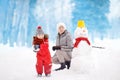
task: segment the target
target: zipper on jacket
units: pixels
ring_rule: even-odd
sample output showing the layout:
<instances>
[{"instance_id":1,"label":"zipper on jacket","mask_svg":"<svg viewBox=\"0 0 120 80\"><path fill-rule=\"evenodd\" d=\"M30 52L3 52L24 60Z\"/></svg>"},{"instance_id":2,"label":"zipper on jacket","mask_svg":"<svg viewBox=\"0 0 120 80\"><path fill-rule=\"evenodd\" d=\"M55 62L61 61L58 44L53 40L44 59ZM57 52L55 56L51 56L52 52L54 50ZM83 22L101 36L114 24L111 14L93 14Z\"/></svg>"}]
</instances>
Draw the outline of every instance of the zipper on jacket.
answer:
<instances>
[{"instance_id":1,"label":"zipper on jacket","mask_svg":"<svg viewBox=\"0 0 120 80\"><path fill-rule=\"evenodd\" d=\"M60 34L59 36L59 47L60 45Z\"/></svg>"}]
</instances>

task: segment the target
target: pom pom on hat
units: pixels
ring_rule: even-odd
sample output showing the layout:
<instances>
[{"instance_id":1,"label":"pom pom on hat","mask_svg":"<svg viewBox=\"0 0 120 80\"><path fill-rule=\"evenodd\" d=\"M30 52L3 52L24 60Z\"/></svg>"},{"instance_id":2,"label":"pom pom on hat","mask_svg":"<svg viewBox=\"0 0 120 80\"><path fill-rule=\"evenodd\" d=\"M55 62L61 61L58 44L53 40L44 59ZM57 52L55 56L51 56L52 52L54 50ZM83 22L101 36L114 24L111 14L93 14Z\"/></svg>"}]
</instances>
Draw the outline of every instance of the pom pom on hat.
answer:
<instances>
[{"instance_id":1,"label":"pom pom on hat","mask_svg":"<svg viewBox=\"0 0 120 80\"><path fill-rule=\"evenodd\" d=\"M44 33L41 26L38 26L36 31L36 35L44 34Z\"/></svg>"},{"instance_id":2,"label":"pom pom on hat","mask_svg":"<svg viewBox=\"0 0 120 80\"><path fill-rule=\"evenodd\" d=\"M38 26L37 29L41 29L41 26Z\"/></svg>"}]
</instances>

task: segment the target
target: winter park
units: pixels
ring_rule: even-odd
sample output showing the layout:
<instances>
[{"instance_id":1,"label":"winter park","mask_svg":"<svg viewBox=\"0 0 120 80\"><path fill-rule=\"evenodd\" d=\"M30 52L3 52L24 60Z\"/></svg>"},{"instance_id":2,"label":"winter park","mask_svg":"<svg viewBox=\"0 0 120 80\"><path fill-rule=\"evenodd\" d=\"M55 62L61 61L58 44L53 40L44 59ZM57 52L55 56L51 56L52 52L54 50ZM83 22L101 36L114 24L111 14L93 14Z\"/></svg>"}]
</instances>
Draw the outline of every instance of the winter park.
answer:
<instances>
[{"instance_id":1,"label":"winter park","mask_svg":"<svg viewBox=\"0 0 120 80\"><path fill-rule=\"evenodd\" d=\"M120 80L120 34L120 0L98 0L82 0L26 0L0 0L0 80Z\"/></svg>"}]
</instances>

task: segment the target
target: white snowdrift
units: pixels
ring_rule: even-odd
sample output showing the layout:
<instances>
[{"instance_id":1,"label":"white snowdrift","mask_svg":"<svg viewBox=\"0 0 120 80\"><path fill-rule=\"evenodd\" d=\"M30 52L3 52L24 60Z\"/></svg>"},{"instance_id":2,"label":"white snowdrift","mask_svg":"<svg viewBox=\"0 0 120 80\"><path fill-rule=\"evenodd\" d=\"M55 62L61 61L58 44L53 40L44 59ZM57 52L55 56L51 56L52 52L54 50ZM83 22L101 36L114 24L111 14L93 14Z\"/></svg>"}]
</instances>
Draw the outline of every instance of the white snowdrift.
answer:
<instances>
[{"instance_id":1,"label":"white snowdrift","mask_svg":"<svg viewBox=\"0 0 120 80\"><path fill-rule=\"evenodd\" d=\"M120 40L107 40L107 39L103 41L97 40L95 41L94 45L99 46L103 46L106 48L104 49L92 48L92 53L91 53L93 60L94 67L92 68L90 73L86 73L82 74L82 73L79 74L72 70L67 70L67 69L60 71L54 72L56 71L52 71L52 73L51 77L47 77L47 79L44 75L42 78L37 78L36 75L35 66L36 60L36 56L34 52L33 53L32 48L20 47L16 47L12 48L8 46L4 45L0 45L0 80L120 80L120 75L119 77L120 71L120 49L119 44L120 46ZM53 69L54 69L60 66L58 65L53 65ZM51 51L52 54L51 55L55 54L53 53L55 52ZM51 50L51 47L50 48Z\"/></svg>"}]
</instances>

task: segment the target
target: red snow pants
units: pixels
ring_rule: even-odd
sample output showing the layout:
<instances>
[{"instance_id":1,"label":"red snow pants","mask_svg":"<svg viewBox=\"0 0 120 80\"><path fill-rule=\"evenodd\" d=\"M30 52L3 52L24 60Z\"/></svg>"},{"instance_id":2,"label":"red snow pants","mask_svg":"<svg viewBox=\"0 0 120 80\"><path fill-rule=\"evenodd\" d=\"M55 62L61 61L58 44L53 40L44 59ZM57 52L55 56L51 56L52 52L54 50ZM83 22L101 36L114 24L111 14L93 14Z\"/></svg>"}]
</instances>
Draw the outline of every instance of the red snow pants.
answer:
<instances>
[{"instance_id":1,"label":"red snow pants","mask_svg":"<svg viewBox=\"0 0 120 80\"><path fill-rule=\"evenodd\" d=\"M46 74L50 74L51 72L52 63L51 62L51 56L49 51L48 46L47 44L41 44L40 46L40 50L38 51L36 56L37 58L36 66L36 70L38 74L42 74L44 70L45 75Z\"/></svg>"},{"instance_id":2,"label":"red snow pants","mask_svg":"<svg viewBox=\"0 0 120 80\"><path fill-rule=\"evenodd\" d=\"M44 70L45 75L46 74L50 74L51 72L51 68L52 64L48 62L48 61L41 57L42 56L37 55L37 61L36 66L36 70L38 74L42 74Z\"/></svg>"}]
</instances>

